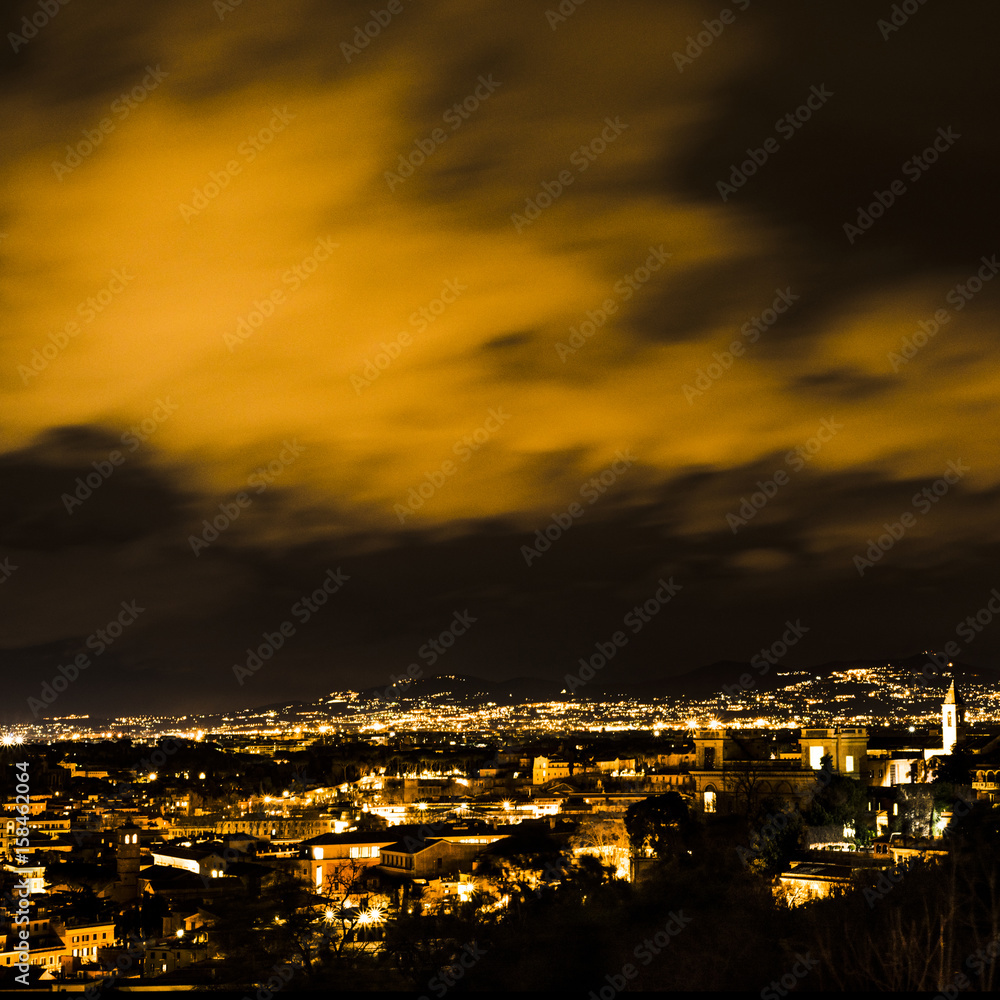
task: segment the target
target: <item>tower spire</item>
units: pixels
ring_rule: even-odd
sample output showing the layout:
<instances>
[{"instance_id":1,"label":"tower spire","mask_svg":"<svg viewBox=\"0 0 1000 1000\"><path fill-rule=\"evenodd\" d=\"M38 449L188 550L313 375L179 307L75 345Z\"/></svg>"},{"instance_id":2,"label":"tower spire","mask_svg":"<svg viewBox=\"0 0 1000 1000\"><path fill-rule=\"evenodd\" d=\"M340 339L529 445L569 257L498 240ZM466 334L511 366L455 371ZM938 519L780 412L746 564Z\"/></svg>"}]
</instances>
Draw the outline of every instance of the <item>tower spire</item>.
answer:
<instances>
[{"instance_id":1,"label":"tower spire","mask_svg":"<svg viewBox=\"0 0 1000 1000\"><path fill-rule=\"evenodd\" d=\"M964 722L965 706L953 675L949 689L942 705L942 742L944 754L950 754L958 740L959 734L959 728Z\"/></svg>"}]
</instances>

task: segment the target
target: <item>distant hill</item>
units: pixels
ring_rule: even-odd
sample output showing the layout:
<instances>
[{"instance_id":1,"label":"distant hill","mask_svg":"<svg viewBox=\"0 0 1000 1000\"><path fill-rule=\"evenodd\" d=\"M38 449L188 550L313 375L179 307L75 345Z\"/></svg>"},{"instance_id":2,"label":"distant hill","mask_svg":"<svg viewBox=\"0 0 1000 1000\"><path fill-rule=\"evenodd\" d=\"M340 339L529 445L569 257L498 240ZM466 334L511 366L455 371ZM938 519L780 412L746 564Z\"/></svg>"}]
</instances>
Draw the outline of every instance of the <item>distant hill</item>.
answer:
<instances>
[{"instance_id":1,"label":"distant hill","mask_svg":"<svg viewBox=\"0 0 1000 1000\"><path fill-rule=\"evenodd\" d=\"M516 677L501 681L490 681L469 675L441 673L434 675L415 678L407 682L398 682L388 688L384 687L368 688L358 693L366 700L398 700L402 703L428 699L476 704L491 702L499 704L510 704L553 699L559 695L560 683L529 677Z\"/></svg>"},{"instance_id":2,"label":"distant hill","mask_svg":"<svg viewBox=\"0 0 1000 1000\"><path fill-rule=\"evenodd\" d=\"M657 699L705 699L724 691L727 686L737 685L741 676L748 674L754 679L753 690L769 692L810 679L818 684L827 681L833 673L858 668L873 668L885 665L887 661L871 659L831 661L801 669L782 664L773 665L764 673L756 666L744 661L718 661L683 673L635 683L601 684L593 682L579 692L578 697L623 696L645 701ZM977 667L958 661L950 669L945 659L941 668L936 670L929 654L919 653L889 662L898 675L909 675L912 683L923 674L928 688L946 690L954 673L961 685L963 681L1000 685L1000 670L984 667Z\"/></svg>"}]
</instances>

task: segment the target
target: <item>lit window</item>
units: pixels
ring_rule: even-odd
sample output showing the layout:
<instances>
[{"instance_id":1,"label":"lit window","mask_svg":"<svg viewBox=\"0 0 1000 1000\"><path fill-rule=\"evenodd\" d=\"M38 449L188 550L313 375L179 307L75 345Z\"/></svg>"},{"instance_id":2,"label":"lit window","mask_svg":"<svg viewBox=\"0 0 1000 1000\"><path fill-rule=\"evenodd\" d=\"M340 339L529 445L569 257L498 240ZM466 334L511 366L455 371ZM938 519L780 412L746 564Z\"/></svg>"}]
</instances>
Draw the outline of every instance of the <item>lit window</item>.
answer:
<instances>
[{"instance_id":1,"label":"lit window","mask_svg":"<svg viewBox=\"0 0 1000 1000\"><path fill-rule=\"evenodd\" d=\"M810 764L811 769L820 769L823 755L824 755L824 748L821 744L820 746L812 746L809 748Z\"/></svg>"},{"instance_id":2,"label":"lit window","mask_svg":"<svg viewBox=\"0 0 1000 1000\"><path fill-rule=\"evenodd\" d=\"M706 813L712 813L716 812L716 794L714 790L706 790L704 793L704 809Z\"/></svg>"},{"instance_id":3,"label":"lit window","mask_svg":"<svg viewBox=\"0 0 1000 1000\"><path fill-rule=\"evenodd\" d=\"M854 769L854 757L849 754L846 758L846 770L851 773Z\"/></svg>"}]
</instances>

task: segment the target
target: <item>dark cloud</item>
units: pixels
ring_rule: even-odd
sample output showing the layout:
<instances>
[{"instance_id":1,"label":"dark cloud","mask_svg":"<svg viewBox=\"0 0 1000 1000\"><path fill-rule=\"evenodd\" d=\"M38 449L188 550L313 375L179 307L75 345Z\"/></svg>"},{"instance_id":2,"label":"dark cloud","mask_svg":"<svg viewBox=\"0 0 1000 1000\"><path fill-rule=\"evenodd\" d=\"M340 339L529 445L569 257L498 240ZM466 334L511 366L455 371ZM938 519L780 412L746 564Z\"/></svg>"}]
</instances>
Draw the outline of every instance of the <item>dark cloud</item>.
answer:
<instances>
[{"instance_id":1,"label":"dark cloud","mask_svg":"<svg viewBox=\"0 0 1000 1000\"><path fill-rule=\"evenodd\" d=\"M796 379L790 387L794 391L802 392L818 399L849 400L861 400L880 393L889 392L898 387L898 380L889 376L876 377L860 372L841 369L814 373L804 374Z\"/></svg>"},{"instance_id":2,"label":"dark cloud","mask_svg":"<svg viewBox=\"0 0 1000 1000\"><path fill-rule=\"evenodd\" d=\"M121 438L94 426L52 428L27 448L0 456L0 476L5 484L0 496L0 544L13 548L56 551L73 546L93 544L122 544L149 536L165 528L179 526L183 521L184 494L176 490L169 476L148 466ZM128 438L129 442L139 447L138 438Z\"/></svg>"}]
</instances>

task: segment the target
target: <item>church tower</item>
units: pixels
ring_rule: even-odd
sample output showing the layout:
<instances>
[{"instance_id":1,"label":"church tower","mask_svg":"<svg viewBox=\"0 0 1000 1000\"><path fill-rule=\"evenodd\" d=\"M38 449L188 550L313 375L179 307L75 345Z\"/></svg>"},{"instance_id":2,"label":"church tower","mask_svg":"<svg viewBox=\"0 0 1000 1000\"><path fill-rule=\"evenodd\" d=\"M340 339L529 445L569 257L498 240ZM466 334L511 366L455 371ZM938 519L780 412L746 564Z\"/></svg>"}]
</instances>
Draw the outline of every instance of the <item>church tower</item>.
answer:
<instances>
[{"instance_id":1,"label":"church tower","mask_svg":"<svg viewBox=\"0 0 1000 1000\"><path fill-rule=\"evenodd\" d=\"M130 822L115 831L115 848L118 882L114 889L114 898L120 902L129 902L138 896L138 875L140 867L139 827Z\"/></svg>"},{"instance_id":2,"label":"church tower","mask_svg":"<svg viewBox=\"0 0 1000 1000\"><path fill-rule=\"evenodd\" d=\"M958 691L953 678L950 687L942 706L942 725L943 753L951 754L956 744L965 721L965 704Z\"/></svg>"}]
</instances>

